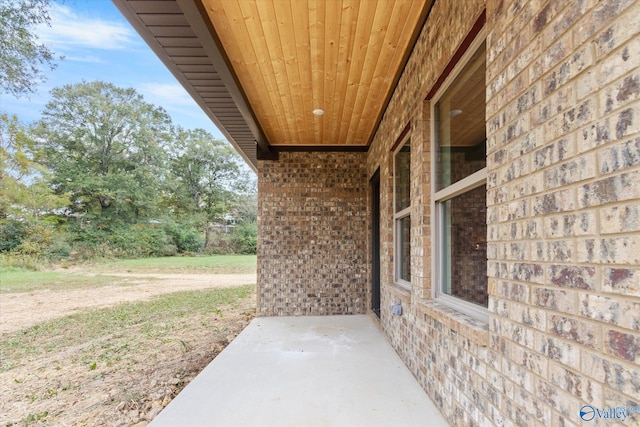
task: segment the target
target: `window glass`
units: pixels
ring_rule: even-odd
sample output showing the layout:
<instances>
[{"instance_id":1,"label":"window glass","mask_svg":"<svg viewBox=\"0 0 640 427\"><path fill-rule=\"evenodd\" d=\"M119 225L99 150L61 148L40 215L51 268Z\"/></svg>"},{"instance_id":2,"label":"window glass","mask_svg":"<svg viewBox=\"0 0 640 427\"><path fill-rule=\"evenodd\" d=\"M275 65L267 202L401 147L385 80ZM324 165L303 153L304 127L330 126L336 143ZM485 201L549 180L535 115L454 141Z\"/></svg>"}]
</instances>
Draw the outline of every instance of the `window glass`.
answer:
<instances>
[{"instance_id":1,"label":"window glass","mask_svg":"<svg viewBox=\"0 0 640 427\"><path fill-rule=\"evenodd\" d=\"M442 246L442 270L443 280L442 292L486 307L488 303L487 287L486 212L486 185L483 185L442 203Z\"/></svg>"},{"instance_id":2,"label":"window glass","mask_svg":"<svg viewBox=\"0 0 640 427\"><path fill-rule=\"evenodd\" d=\"M434 148L435 152L434 195L436 214L440 225L436 230L438 246L436 255L438 262L437 271L439 283L438 292L444 302L464 311L480 316L484 316L479 309L488 305L487 275L486 218L486 119L485 78L486 58L484 41L468 59L460 71L437 99L433 108L433 123L435 138Z\"/></svg>"},{"instance_id":3,"label":"window glass","mask_svg":"<svg viewBox=\"0 0 640 427\"><path fill-rule=\"evenodd\" d=\"M437 191L442 189L485 167L486 163L485 87L485 47L484 43L438 101L435 108L437 140Z\"/></svg>"},{"instance_id":4,"label":"window glass","mask_svg":"<svg viewBox=\"0 0 640 427\"><path fill-rule=\"evenodd\" d=\"M395 181L395 199L396 197L395 210L396 213L402 211L410 206L410 141L407 141L396 154L395 159L395 172L396 176Z\"/></svg>"},{"instance_id":5,"label":"window glass","mask_svg":"<svg viewBox=\"0 0 640 427\"><path fill-rule=\"evenodd\" d=\"M410 286L411 276L411 197L410 193L411 187L411 158L410 139L407 138L401 147L396 151L394 159L394 220L395 224L394 237L395 259L395 278L396 282L404 286Z\"/></svg>"},{"instance_id":6,"label":"window glass","mask_svg":"<svg viewBox=\"0 0 640 427\"><path fill-rule=\"evenodd\" d=\"M398 277L403 280L409 282L411 281L411 247L410 243L411 237L411 220L410 216L406 216L398 220L398 228L397 233L399 262Z\"/></svg>"}]
</instances>

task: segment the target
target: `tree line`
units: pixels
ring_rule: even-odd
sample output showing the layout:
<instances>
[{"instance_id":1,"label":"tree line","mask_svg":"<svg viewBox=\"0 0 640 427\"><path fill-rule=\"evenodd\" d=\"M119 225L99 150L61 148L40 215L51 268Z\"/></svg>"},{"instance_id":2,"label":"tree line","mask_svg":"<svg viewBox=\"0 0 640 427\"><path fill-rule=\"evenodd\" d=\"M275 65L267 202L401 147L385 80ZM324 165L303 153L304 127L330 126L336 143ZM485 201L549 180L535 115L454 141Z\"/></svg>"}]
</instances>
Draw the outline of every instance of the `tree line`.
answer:
<instances>
[{"instance_id":1,"label":"tree line","mask_svg":"<svg viewBox=\"0 0 640 427\"><path fill-rule=\"evenodd\" d=\"M218 140L203 129L187 130L175 125L163 109L148 103L134 89L117 87L110 83L97 81L80 83L54 88L38 122L26 126L16 116L0 114L0 252L62 259L71 257L90 258L97 256L152 256L204 252L226 252L255 253L256 196L254 175L228 143ZM213 232L215 224L236 230L230 234Z\"/></svg>"}]
</instances>

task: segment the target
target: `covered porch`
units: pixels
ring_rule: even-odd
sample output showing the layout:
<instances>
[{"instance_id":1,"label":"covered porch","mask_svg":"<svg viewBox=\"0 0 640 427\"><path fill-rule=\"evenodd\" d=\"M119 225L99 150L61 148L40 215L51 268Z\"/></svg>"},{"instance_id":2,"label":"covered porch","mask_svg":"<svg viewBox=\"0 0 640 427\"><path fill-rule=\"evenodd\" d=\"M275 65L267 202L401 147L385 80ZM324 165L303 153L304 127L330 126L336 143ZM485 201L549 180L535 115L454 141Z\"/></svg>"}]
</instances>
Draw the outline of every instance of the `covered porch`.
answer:
<instances>
[{"instance_id":1,"label":"covered porch","mask_svg":"<svg viewBox=\"0 0 640 427\"><path fill-rule=\"evenodd\" d=\"M257 318L176 397L152 422L153 427L184 425L195 426L407 426L447 426L446 422L380 331L376 320L367 315L349 315L345 316L308 316Z\"/></svg>"}]
</instances>

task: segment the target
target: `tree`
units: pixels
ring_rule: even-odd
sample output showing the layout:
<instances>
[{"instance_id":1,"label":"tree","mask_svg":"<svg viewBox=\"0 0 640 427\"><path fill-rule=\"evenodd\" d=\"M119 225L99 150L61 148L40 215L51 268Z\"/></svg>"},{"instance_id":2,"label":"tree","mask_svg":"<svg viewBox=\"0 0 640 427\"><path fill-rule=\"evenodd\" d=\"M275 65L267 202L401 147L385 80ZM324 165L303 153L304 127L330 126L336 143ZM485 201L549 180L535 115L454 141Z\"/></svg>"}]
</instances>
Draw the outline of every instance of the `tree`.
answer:
<instances>
[{"instance_id":1,"label":"tree","mask_svg":"<svg viewBox=\"0 0 640 427\"><path fill-rule=\"evenodd\" d=\"M73 212L86 214L88 218L98 220L102 227L108 228L115 223L132 223L144 218L153 218L157 213L165 181L166 155L163 148L170 139L171 122L164 110L144 102L143 97L131 88L125 89L116 87L112 83L98 82L84 82L53 89L51 101L46 105L38 129L39 142L45 154L47 165L53 172L52 184L58 194L71 193Z\"/></svg>"},{"instance_id":2,"label":"tree","mask_svg":"<svg viewBox=\"0 0 640 427\"><path fill-rule=\"evenodd\" d=\"M238 194L248 191L247 185L252 181L248 176L246 170L241 167L242 160L229 144L215 139L212 135L201 129L187 131L179 129L177 133L171 155L171 170L176 182L173 203L174 208L183 213L196 213L199 217L199 221L205 230L205 247L209 242L209 223L223 220L225 215L233 210L239 198Z\"/></svg>"},{"instance_id":3,"label":"tree","mask_svg":"<svg viewBox=\"0 0 640 427\"><path fill-rule=\"evenodd\" d=\"M39 225L41 216L49 213L68 204L68 199L65 194L55 195L51 189L48 180L49 174L45 167L38 162L38 154L34 147L34 141L29 137L27 129L18 121L17 117L0 114L0 252L10 251L18 248L34 234Z\"/></svg>"},{"instance_id":4,"label":"tree","mask_svg":"<svg viewBox=\"0 0 640 427\"><path fill-rule=\"evenodd\" d=\"M68 203L68 196L63 193L55 195L49 186L49 172L43 165L39 163L38 154L35 148L35 141L29 136L29 132L18 120L16 116L10 116L6 114L0 114L0 219L7 218L10 214L24 221L33 221L37 222L40 215L64 206Z\"/></svg>"},{"instance_id":5,"label":"tree","mask_svg":"<svg viewBox=\"0 0 640 427\"><path fill-rule=\"evenodd\" d=\"M0 114L0 218L6 218L10 207L19 197L19 192L25 187L21 181L30 171L31 161L28 154L29 147L28 146L30 142L16 116L9 116L6 114Z\"/></svg>"},{"instance_id":6,"label":"tree","mask_svg":"<svg viewBox=\"0 0 640 427\"><path fill-rule=\"evenodd\" d=\"M236 204L234 208L235 214L239 222L246 223L257 223L257 194L255 191L255 182L250 188L252 191L238 196Z\"/></svg>"},{"instance_id":7,"label":"tree","mask_svg":"<svg viewBox=\"0 0 640 427\"><path fill-rule=\"evenodd\" d=\"M54 53L45 45L38 42L38 38L33 32L33 26L40 24L49 24L50 20L48 12L50 5L50 0L0 0L0 90L5 93L11 94L17 97L34 92L37 84L44 80L42 67L55 68Z\"/></svg>"}]
</instances>

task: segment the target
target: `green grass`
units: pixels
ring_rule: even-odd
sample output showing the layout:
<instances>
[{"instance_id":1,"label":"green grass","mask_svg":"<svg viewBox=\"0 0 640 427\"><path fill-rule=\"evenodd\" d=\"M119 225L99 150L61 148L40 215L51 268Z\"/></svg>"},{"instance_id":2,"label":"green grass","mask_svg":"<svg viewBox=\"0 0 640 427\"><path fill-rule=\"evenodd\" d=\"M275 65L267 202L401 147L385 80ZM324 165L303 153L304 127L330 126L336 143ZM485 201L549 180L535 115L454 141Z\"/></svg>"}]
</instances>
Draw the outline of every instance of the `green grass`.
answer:
<instances>
[{"instance_id":1,"label":"green grass","mask_svg":"<svg viewBox=\"0 0 640 427\"><path fill-rule=\"evenodd\" d=\"M150 273L200 273L221 274L254 273L257 267L257 259L255 255L217 255L213 256L179 257L148 258L125 260L120 260L104 262L95 265L92 269L98 272L107 271L112 272L116 271L121 272Z\"/></svg>"},{"instance_id":2,"label":"green grass","mask_svg":"<svg viewBox=\"0 0 640 427\"><path fill-rule=\"evenodd\" d=\"M219 255L215 256L150 258L126 260L107 261L91 265L78 266L80 273L71 274L63 271L36 271L12 267L0 267L0 294L7 293L28 292L45 289L56 290L86 288L122 284L131 279L109 276L109 273L133 273L184 274L193 273L216 274L233 274L256 273L256 255ZM82 272L95 273L98 275L86 275Z\"/></svg>"},{"instance_id":3,"label":"green grass","mask_svg":"<svg viewBox=\"0 0 640 427\"><path fill-rule=\"evenodd\" d=\"M6 269L0 268L0 294L7 293L28 292L45 289L56 290L96 287L125 282L126 280L122 278L109 277L105 275L93 276L89 276L78 274L70 274L62 272L42 271L31 271L15 269Z\"/></svg>"},{"instance_id":4,"label":"green grass","mask_svg":"<svg viewBox=\"0 0 640 427\"><path fill-rule=\"evenodd\" d=\"M159 296L149 301L125 304L113 307L85 311L50 321L4 336L0 342L3 355L0 366L0 372L7 371L27 361L32 357L45 353L59 352L76 347L84 348L78 356L78 361L87 365L87 369L95 369L96 364L116 361L125 354L136 350L139 340L148 339L161 339L189 317L199 314L223 315L225 307L234 306L254 292L254 284L240 287L180 292Z\"/></svg>"}]
</instances>

